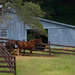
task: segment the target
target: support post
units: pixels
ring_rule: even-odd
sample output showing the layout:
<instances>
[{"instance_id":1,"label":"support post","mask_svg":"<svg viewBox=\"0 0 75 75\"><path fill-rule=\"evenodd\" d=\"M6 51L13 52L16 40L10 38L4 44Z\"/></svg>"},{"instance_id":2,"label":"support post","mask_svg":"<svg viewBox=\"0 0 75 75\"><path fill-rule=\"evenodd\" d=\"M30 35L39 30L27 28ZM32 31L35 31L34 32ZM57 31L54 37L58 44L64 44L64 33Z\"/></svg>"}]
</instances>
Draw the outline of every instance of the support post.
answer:
<instances>
[{"instance_id":1,"label":"support post","mask_svg":"<svg viewBox=\"0 0 75 75\"><path fill-rule=\"evenodd\" d=\"M25 49L23 49L23 53L25 56ZM23 42L25 42L25 39L23 39Z\"/></svg>"},{"instance_id":2,"label":"support post","mask_svg":"<svg viewBox=\"0 0 75 75\"><path fill-rule=\"evenodd\" d=\"M15 71L14 75L16 75L16 58L14 56L14 62L15 60L14 67L14 71Z\"/></svg>"},{"instance_id":3,"label":"support post","mask_svg":"<svg viewBox=\"0 0 75 75\"><path fill-rule=\"evenodd\" d=\"M51 51L50 44L50 40L49 42L49 56L51 56Z\"/></svg>"}]
</instances>

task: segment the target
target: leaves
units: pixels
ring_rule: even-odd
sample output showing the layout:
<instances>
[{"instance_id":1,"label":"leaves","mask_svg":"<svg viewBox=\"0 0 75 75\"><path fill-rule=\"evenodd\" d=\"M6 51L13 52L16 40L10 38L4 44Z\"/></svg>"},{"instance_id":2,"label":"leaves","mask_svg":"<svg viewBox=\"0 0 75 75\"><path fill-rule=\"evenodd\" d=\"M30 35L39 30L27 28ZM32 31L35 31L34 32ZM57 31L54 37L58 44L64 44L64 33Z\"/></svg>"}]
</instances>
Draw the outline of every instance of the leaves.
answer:
<instances>
[{"instance_id":1,"label":"leaves","mask_svg":"<svg viewBox=\"0 0 75 75\"><path fill-rule=\"evenodd\" d=\"M43 17L45 13L46 12L42 12L40 6L37 4L35 4L31 2L25 2L23 6L22 4L22 0L13 0L13 3L8 3L7 7L9 7L9 6L14 8L16 14L20 19L20 21L23 21L25 26L24 26L25 28L26 24L33 29L37 29L37 30L40 34L47 35L47 34L43 28L43 26L40 22L40 20L35 17Z\"/></svg>"}]
</instances>

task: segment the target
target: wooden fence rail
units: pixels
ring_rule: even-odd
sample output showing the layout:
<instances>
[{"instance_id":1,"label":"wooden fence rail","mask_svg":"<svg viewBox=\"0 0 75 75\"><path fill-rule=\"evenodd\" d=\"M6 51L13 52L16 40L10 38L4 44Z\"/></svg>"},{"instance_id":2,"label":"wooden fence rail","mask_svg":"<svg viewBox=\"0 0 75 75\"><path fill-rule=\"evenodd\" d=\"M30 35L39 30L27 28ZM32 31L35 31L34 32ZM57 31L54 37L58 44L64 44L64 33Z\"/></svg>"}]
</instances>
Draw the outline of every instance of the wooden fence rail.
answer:
<instances>
[{"instance_id":1,"label":"wooden fence rail","mask_svg":"<svg viewBox=\"0 0 75 75\"><path fill-rule=\"evenodd\" d=\"M12 74L16 75L16 58L12 56L4 46L0 44L0 60L1 58L0 63L4 63L8 65L7 66L1 65L0 64L0 68L9 68L9 71L4 71L6 70L2 71L4 70L0 70L1 73L14 73Z\"/></svg>"},{"instance_id":2,"label":"wooden fence rail","mask_svg":"<svg viewBox=\"0 0 75 75\"><path fill-rule=\"evenodd\" d=\"M54 44L50 44L50 40L48 44L42 44L48 46L46 47L37 46L35 47L39 49L33 51L35 51L46 52L47 57L48 56L51 56L57 54L57 55L60 54L70 54L75 55L75 46L71 46L63 45ZM47 50L45 51L46 50L42 51L41 48L42 48ZM44 54L45 55L43 52L42 56ZM54 46L55 46L55 47L54 48ZM35 53L34 52L34 54L35 54ZM36 52L36 54L37 54L37 53Z\"/></svg>"},{"instance_id":3,"label":"wooden fence rail","mask_svg":"<svg viewBox=\"0 0 75 75\"><path fill-rule=\"evenodd\" d=\"M15 40L3 38L0 38L0 40L8 40L13 41Z\"/></svg>"},{"instance_id":4,"label":"wooden fence rail","mask_svg":"<svg viewBox=\"0 0 75 75\"><path fill-rule=\"evenodd\" d=\"M46 45L48 47L38 46L40 45L36 46L37 47L33 50L33 54L34 54L37 55L35 54L40 55L45 55L49 56L57 54L71 54L75 55L75 46L70 46L64 45L52 44L51 44L49 40L48 44L43 43L43 45ZM6 39L0 38L0 40L10 40L15 41L11 39ZM37 51L43 52L43 54L37 52L36 54L36 50ZM1 41L1 43L7 43L2 41ZM63 48L67 47L66 48L66 49ZM45 48L47 50L44 50ZM29 54L28 51L27 54ZM42 48L43 50L41 50ZM57 48L58 47L60 48ZM70 49L69 50L69 48L70 48ZM74 49L71 49L72 48ZM23 52L22 51L22 53L23 53Z\"/></svg>"},{"instance_id":5,"label":"wooden fence rail","mask_svg":"<svg viewBox=\"0 0 75 75\"><path fill-rule=\"evenodd\" d=\"M0 65L0 68L9 68L9 70L5 71L7 70L0 70L0 73L14 73L12 74L16 75L16 58L12 56L0 56L0 58L2 58L0 61L0 63L13 64L11 65L6 65L8 66L2 65ZM8 59L9 60L4 60L4 59ZM11 59L11 60L10 61L10 59Z\"/></svg>"},{"instance_id":6,"label":"wooden fence rail","mask_svg":"<svg viewBox=\"0 0 75 75\"><path fill-rule=\"evenodd\" d=\"M68 47L75 48L75 46L71 46L63 45L54 44L50 44L50 45L55 46L66 47Z\"/></svg>"}]
</instances>

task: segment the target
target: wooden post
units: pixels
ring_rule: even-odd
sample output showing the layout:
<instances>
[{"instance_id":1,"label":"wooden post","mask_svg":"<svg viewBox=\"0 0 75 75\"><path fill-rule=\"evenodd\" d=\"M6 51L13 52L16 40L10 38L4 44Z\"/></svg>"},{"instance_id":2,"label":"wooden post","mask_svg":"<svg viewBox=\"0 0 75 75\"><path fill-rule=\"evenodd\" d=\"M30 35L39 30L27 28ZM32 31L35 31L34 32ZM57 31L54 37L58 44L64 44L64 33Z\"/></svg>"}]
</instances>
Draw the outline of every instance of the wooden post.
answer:
<instances>
[{"instance_id":1,"label":"wooden post","mask_svg":"<svg viewBox=\"0 0 75 75\"><path fill-rule=\"evenodd\" d=\"M16 75L16 58L14 56L14 62L15 60L14 67L14 71L15 71L14 75Z\"/></svg>"},{"instance_id":2,"label":"wooden post","mask_svg":"<svg viewBox=\"0 0 75 75\"><path fill-rule=\"evenodd\" d=\"M50 44L50 40L49 42L49 56L51 56L51 51Z\"/></svg>"},{"instance_id":3,"label":"wooden post","mask_svg":"<svg viewBox=\"0 0 75 75\"><path fill-rule=\"evenodd\" d=\"M23 52L25 56L25 49L23 49ZM25 42L25 39L23 39L23 42Z\"/></svg>"}]
</instances>

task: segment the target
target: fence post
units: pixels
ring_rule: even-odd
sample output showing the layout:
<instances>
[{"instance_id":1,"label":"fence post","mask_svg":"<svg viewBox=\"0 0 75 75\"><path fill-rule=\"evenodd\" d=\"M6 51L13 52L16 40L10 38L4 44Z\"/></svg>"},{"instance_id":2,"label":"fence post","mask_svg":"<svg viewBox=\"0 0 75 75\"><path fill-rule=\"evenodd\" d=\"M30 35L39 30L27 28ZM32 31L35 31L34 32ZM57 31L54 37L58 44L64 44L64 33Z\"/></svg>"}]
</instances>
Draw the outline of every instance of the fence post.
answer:
<instances>
[{"instance_id":1,"label":"fence post","mask_svg":"<svg viewBox=\"0 0 75 75\"><path fill-rule=\"evenodd\" d=\"M25 49L23 49L23 52L25 56ZM23 42L25 42L25 39L23 39Z\"/></svg>"},{"instance_id":2,"label":"fence post","mask_svg":"<svg viewBox=\"0 0 75 75\"><path fill-rule=\"evenodd\" d=\"M49 42L49 56L51 56L51 51L50 44L50 40Z\"/></svg>"},{"instance_id":3,"label":"fence post","mask_svg":"<svg viewBox=\"0 0 75 75\"><path fill-rule=\"evenodd\" d=\"M14 71L15 71L14 75L16 75L16 58L14 56L14 62L15 60L14 67Z\"/></svg>"}]
</instances>

